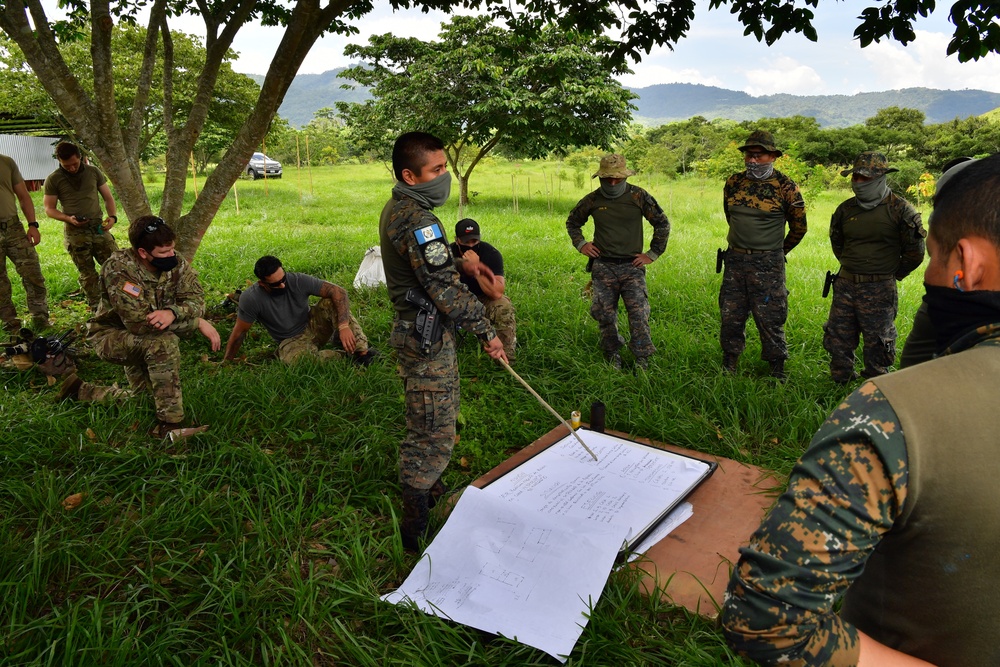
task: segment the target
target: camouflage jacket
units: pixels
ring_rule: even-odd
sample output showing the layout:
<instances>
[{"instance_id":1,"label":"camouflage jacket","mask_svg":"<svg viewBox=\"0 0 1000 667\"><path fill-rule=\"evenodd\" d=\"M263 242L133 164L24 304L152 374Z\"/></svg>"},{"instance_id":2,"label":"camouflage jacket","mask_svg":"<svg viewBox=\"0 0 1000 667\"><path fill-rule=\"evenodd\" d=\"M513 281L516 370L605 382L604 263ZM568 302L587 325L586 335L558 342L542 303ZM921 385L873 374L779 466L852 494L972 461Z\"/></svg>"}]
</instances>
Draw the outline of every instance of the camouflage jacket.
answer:
<instances>
[{"instance_id":1,"label":"camouflage jacket","mask_svg":"<svg viewBox=\"0 0 1000 667\"><path fill-rule=\"evenodd\" d=\"M406 292L412 288L420 288L452 322L482 338L492 338L495 332L486 316L484 307L462 282L441 223L435 215L410 197L394 195L384 207L380 220L380 237L384 269L390 298L399 317L412 320L417 307L406 301Z\"/></svg>"},{"instance_id":2,"label":"camouflage jacket","mask_svg":"<svg viewBox=\"0 0 1000 667\"><path fill-rule=\"evenodd\" d=\"M783 250L786 255L800 243L807 230L807 220L804 200L798 187L791 179L778 170L774 170L770 178L763 180L750 179L745 171L734 174L728 178L724 187L724 210L728 223L729 219L729 210L731 206L741 206L749 208L764 209L779 207L784 213L789 229L783 243Z\"/></svg>"},{"instance_id":3,"label":"camouflage jacket","mask_svg":"<svg viewBox=\"0 0 1000 667\"><path fill-rule=\"evenodd\" d=\"M649 248L645 254L654 261L665 252L670 232L670 224L668 218L653 196L642 188L629 184L628 191L632 205L638 208L632 210L647 220L653 228L653 235ZM566 221L566 227L574 247L578 250L587 242L582 232L583 227L592 215L595 220L595 228L599 223L595 211L603 207L607 207L609 203L598 188L582 198L570 213ZM600 233L609 236L628 236L632 230L625 229L617 230L603 229ZM638 254L641 250L642 233L640 228L637 234L639 248L632 251ZM621 239L615 238L614 241L621 243ZM614 201L620 202L622 197ZM595 229L595 237L599 234Z\"/></svg>"},{"instance_id":4,"label":"camouflage jacket","mask_svg":"<svg viewBox=\"0 0 1000 667\"><path fill-rule=\"evenodd\" d=\"M741 553L725 597L721 621L728 641L739 653L762 664L795 667L819 665L856 666L860 649L857 629L845 621L832 609L864 569L866 562L902 512L907 497L909 466L905 437L897 415L883 393L869 381L843 401L821 427L791 473L788 487ZM979 344L997 345L1000 325L989 325L953 344L946 353L957 353Z\"/></svg>"},{"instance_id":5,"label":"camouflage jacket","mask_svg":"<svg viewBox=\"0 0 1000 667\"><path fill-rule=\"evenodd\" d=\"M888 207L889 218L898 226L898 241L900 249L899 264L894 274L900 281L921 265L924 257L926 232L922 225L920 213L907 201L891 191L882 204ZM861 212L856 203L856 198L851 198L841 203L831 217L830 236L832 249L836 257L840 259L845 246L844 219Z\"/></svg>"},{"instance_id":6,"label":"camouflage jacket","mask_svg":"<svg viewBox=\"0 0 1000 667\"><path fill-rule=\"evenodd\" d=\"M177 317L167 330L179 334L197 331L198 321L204 314L204 301L203 292L196 273L184 259L178 255L179 264L173 270L161 272L147 270L141 263L135 249L129 248L116 251L101 267L101 303L90 327L92 334L104 327L125 329L136 335L158 335L163 333L147 323L146 316L154 310L171 310Z\"/></svg>"}]
</instances>

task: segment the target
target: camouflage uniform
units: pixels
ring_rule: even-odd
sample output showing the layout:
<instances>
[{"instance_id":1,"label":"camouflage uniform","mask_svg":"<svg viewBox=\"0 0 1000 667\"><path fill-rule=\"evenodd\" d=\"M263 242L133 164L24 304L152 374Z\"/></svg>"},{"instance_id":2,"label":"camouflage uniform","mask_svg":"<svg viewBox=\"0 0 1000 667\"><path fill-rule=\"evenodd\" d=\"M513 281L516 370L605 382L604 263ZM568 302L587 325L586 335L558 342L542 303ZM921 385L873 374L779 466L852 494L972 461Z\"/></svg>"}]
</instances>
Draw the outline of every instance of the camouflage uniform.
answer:
<instances>
[{"instance_id":1,"label":"camouflage uniform","mask_svg":"<svg viewBox=\"0 0 1000 667\"><path fill-rule=\"evenodd\" d=\"M863 211L853 198L841 203L831 218L830 237L834 254L841 262L841 268L833 285L833 299L829 317L824 326L823 346L831 356L831 375L836 382L847 382L854 378L855 349L863 335L864 377L870 378L887 373L895 360L897 334L894 321L898 311L897 281L903 279L921 264L924 254L924 239L926 233L921 224L920 215L908 202L890 192L884 201L871 211ZM845 247L853 244L863 247L861 254L874 252L883 255L866 262L858 260L858 253L845 254Z\"/></svg>"},{"instance_id":2,"label":"camouflage uniform","mask_svg":"<svg viewBox=\"0 0 1000 667\"><path fill-rule=\"evenodd\" d=\"M447 467L455 441L457 415L459 408L459 378L454 335L449 326L444 326L441 339L425 354L413 334L417 307L406 301L406 293L410 288L422 291L451 322L477 335L482 340L489 341L496 335L482 305L462 283L440 221L427 209L408 196L396 192L385 207L380 217L380 239L388 292L397 313L389 343L398 353L398 372L404 384L406 412L406 436L400 448L399 472L405 495L407 488L425 492L433 487Z\"/></svg>"},{"instance_id":3,"label":"camouflage uniform","mask_svg":"<svg viewBox=\"0 0 1000 667\"><path fill-rule=\"evenodd\" d=\"M135 250L130 248L115 252L102 267L101 280L102 296L98 310L89 326L91 342L99 358L123 366L131 389L135 391L149 390L153 394L157 417L161 422L176 423L183 421L184 413L179 374L180 361L179 336L198 331L198 322L204 311L203 293L195 272L183 258L178 256L179 265L170 271L148 271L141 263ZM159 331L147 323L146 316L153 310L170 309L177 317L166 331ZM80 391L81 400L105 398L94 385L85 385Z\"/></svg>"},{"instance_id":4,"label":"camouflage uniform","mask_svg":"<svg viewBox=\"0 0 1000 667\"><path fill-rule=\"evenodd\" d=\"M277 351L279 359L285 363L292 363L301 358L316 358L324 360L345 357L340 340L338 315L332 300L324 297L309 309L309 324L302 334L281 341ZM369 342L357 320L351 315L349 321L349 328L354 335L356 343L355 355L363 355L368 351ZM319 349L329 343L339 346L341 350Z\"/></svg>"},{"instance_id":5,"label":"camouflage uniform","mask_svg":"<svg viewBox=\"0 0 1000 667\"><path fill-rule=\"evenodd\" d=\"M794 181L775 169L769 179L753 180L744 171L733 175L727 181L724 188L724 210L730 226L729 247L725 255L725 266L719 300L721 319L720 339L725 368L735 370L737 361L745 347L745 327L748 317L752 314L760 335L762 347L761 357L773 365L782 363L788 356L784 330L788 308L784 257L801 241L807 230L806 213L802 196ZM781 225L774 229L776 242L768 243L777 247L743 247L734 230L734 217L739 212L759 213L770 217L769 225ZM789 232L781 238L786 221Z\"/></svg>"},{"instance_id":6,"label":"camouflage uniform","mask_svg":"<svg viewBox=\"0 0 1000 667\"><path fill-rule=\"evenodd\" d=\"M73 216L86 216L90 219L83 227L64 222L64 237L65 247L79 273L79 282L92 309L96 311L101 298L100 279L94 265L95 259L98 265L102 265L118 247L111 232L102 230L103 219L98 188L106 183L103 173L92 165L81 164L79 171L73 175L60 168L46 178L44 190L46 196L56 196L65 214Z\"/></svg>"},{"instance_id":7,"label":"camouflage uniform","mask_svg":"<svg viewBox=\"0 0 1000 667\"><path fill-rule=\"evenodd\" d=\"M36 250L29 240L24 227L17 214L17 198L12 188L23 181L16 163L10 158L0 154L0 320L11 332L16 332L21 326L12 298L11 284L8 276L6 259L10 259L21 278L25 290L28 311L35 320L48 320L47 293Z\"/></svg>"},{"instance_id":8,"label":"camouflage uniform","mask_svg":"<svg viewBox=\"0 0 1000 667\"><path fill-rule=\"evenodd\" d=\"M875 379L851 394L824 423L792 472L787 490L741 552L724 600L722 621L726 638L739 653L766 665L856 665L859 653L858 629L882 643L938 665L997 665L1000 607L993 590L999 572L995 555L999 540L991 514L974 511L973 507L995 507L997 463L993 442L1000 425L999 413L986 407L990 399L969 402L963 395L972 381L975 394L986 397L1000 391L1000 324L984 326L951 346L944 358ZM835 603L847 593L841 615L833 611ZM936 387L931 394L922 393L926 386Z\"/></svg>"},{"instance_id":9,"label":"camouflage uniform","mask_svg":"<svg viewBox=\"0 0 1000 667\"><path fill-rule=\"evenodd\" d=\"M653 236L646 254L654 262L665 251L670 231L669 220L653 196L638 186L628 185L625 194L613 200L606 198L600 188L586 195L569 214L565 225L574 246L579 251L587 242L581 230L589 218L594 218L594 244L601 250L601 256L594 259L592 266L592 304L590 314L598 323L601 337L600 348L608 359L613 358L625 343L618 330L618 301L623 300L629 321L631 351L640 362L654 354L656 350L651 337L649 323L650 310L644 266L636 267L631 264L636 256L642 253L642 218L646 219L653 226Z\"/></svg>"}]
</instances>

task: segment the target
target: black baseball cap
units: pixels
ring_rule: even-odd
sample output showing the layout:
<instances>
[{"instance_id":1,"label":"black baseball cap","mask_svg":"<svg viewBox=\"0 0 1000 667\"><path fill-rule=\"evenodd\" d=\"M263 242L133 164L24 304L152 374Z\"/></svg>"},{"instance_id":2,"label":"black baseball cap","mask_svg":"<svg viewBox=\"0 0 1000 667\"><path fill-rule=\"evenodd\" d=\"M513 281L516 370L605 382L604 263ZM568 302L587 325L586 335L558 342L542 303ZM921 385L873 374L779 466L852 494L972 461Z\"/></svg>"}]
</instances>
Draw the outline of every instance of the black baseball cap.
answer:
<instances>
[{"instance_id":1,"label":"black baseball cap","mask_svg":"<svg viewBox=\"0 0 1000 667\"><path fill-rule=\"evenodd\" d=\"M455 229L456 239L460 241L480 240L480 228L478 223L474 219L466 218L457 223Z\"/></svg>"}]
</instances>

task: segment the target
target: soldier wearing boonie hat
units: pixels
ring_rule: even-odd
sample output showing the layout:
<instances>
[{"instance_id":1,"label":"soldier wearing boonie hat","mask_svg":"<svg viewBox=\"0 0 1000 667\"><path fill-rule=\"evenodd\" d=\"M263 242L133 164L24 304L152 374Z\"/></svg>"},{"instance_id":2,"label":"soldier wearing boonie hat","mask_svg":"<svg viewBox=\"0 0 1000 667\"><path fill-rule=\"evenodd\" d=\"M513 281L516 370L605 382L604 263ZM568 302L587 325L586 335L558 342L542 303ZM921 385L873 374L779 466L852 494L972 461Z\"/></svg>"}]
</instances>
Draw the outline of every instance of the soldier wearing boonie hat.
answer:
<instances>
[{"instance_id":1,"label":"soldier wearing boonie hat","mask_svg":"<svg viewBox=\"0 0 1000 667\"><path fill-rule=\"evenodd\" d=\"M797 185L774 167L774 161L783 154L776 146L773 135L765 130L754 130L738 149L743 152L746 170L730 176L724 187L724 210L729 227L728 248L724 255L725 267L719 299L721 321L720 340L723 353L723 371L736 373L738 360L745 347L745 328L747 320L752 313L760 335L763 359L769 362L772 375L782 381L786 378L784 362L788 355L784 327L787 316L787 290L785 286L785 256L801 241L807 230L805 205Z\"/></svg>"},{"instance_id":2,"label":"soldier wearing boonie hat","mask_svg":"<svg viewBox=\"0 0 1000 667\"><path fill-rule=\"evenodd\" d=\"M591 178L600 178L600 187L584 197L568 215L566 227L574 247L589 258L588 269L592 271L592 298L591 315L598 323L601 337L600 346L606 359L616 368L621 368L622 362L619 350L624 344L617 327L619 298L624 302L630 324L630 347L639 368L648 368L649 359L655 351L649 328L650 309L645 278L645 266L656 260L666 249L671 224L653 196L641 188L630 184L625 180L636 173L627 167L625 156L611 153L602 158L598 169ZM643 252L643 217L653 226L653 236L648 250ZM594 223L594 241L586 241L581 229L592 216Z\"/></svg>"},{"instance_id":3,"label":"soldier wearing boonie hat","mask_svg":"<svg viewBox=\"0 0 1000 667\"><path fill-rule=\"evenodd\" d=\"M841 172L844 176L851 175L854 197L840 204L831 218L830 235L832 249L841 266L833 285L833 299L828 320L824 326L823 346L831 355L830 367L832 379L844 385L858 377L854 370L856 346L863 337L864 378L886 374L895 360L897 334L894 322L898 309L897 281L902 280L921 264L924 254L924 231L919 212L904 199L893 193L888 186L886 175L899 170L889 167L885 154L866 150L858 155L852 167Z\"/></svg>"}]
</instances>

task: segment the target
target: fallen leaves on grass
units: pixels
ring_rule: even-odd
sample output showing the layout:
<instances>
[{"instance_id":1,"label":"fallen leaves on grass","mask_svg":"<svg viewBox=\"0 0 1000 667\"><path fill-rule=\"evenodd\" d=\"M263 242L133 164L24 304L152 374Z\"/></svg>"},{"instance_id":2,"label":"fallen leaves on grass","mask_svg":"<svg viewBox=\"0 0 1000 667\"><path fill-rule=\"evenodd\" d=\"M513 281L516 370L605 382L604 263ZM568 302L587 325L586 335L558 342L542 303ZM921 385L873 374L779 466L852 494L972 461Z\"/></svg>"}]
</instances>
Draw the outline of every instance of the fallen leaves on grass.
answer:
<instances>
[{"instance_id":1,"label":"fallen leaves on grass","mask_svg":"<svg viewBox=\"0 0 1000 667\"><path fill-rule=\"evenodd\" d=\"M86 495L85 493L77 493L66 496L61 503L63 508L68 511L76 509L82 502Z\"/></svg>"}]
</instances>

